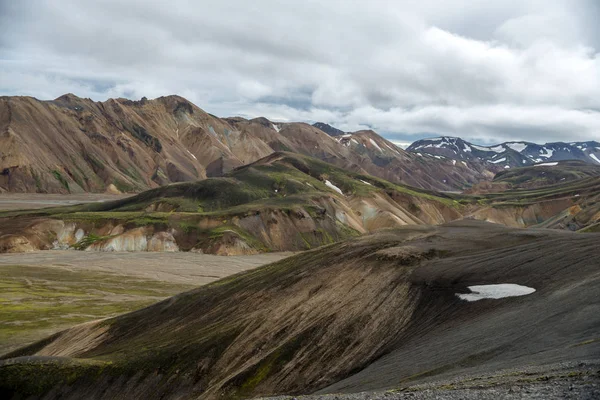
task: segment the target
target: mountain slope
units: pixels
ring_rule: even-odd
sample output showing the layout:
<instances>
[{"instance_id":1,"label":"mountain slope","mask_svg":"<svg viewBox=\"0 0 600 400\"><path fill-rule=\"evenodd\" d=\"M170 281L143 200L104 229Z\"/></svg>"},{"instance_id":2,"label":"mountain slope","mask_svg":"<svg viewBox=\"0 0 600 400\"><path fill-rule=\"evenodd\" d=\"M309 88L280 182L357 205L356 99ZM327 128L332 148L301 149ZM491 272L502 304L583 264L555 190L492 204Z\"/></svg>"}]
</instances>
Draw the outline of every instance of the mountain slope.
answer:
<instances>
[{"instance_id":1,"label":"mountain slope","mask_svg":"<svg viewBox=\"0 0 600 400\"><path fill-rule=\"evenodd\" d=\"M409 152L435 155L454 160L467 161L481 163L489 169L495 171L505 169L532 165L539 163L569 160L578 160L597 165L600 165L600 143L594 141L565 143L561 142L547 143L543 145L527 142L507 142L493 146L479 146L455 137L441 137L432 139L424 139L415 142L408 147Z\"/></svg>"},{"instance_id":2,"label":"mountain slope","mask_svg":"<svg viewBox=\"0 0 600 400\"><path fill-rule=\"evenodd\" d=\"M600 176L592 176L537 188L505 190L500 193L486 192L470 195L440 193L398 185L372 176L353 173L307 156L291 153L277 152L254 163L237 169L219 178L210 178L199 182L174 184L150 190L120 201L25 211L0 212L0 252L18 252L42 249L72 248L105 251L196 251L226 255L282 250L303 250L330 243L358 234L407 225L438 224L462 218L473 218L516 227L540 226L573 230L596 230L600 221ZM511 182L529 178L528 168L511 170ZM555 167L532 167L542 175Z\"/></svg>"},{"instance_id":3,"label":"mountain slope","mask_svg":"<svg viewBox=\"0 0 600 400\"><path fill-rule=\"evenodd\" d=\"M409 153L391 143L373 131L361 131L332 137L325 132L313 126L302 123L273 123L263 118L248 120L240 118L227 118L226 120L242 132L259 137L276 151L288 151L311 156L351 171L370 174L390 181L433 190L451 191L464 188L485 178L490 179L494 175L468 165L450 160L441 160L434 157L424 157Z\"/></svg>"},{"instance_id":4,"label":"mountain slope","mask_svg":"<svg viewBox=\"0 0 600 400\"><path fill-rule=\"evenodd\" d=\"M28 192L60 192L103 191L111 185L122 191L137 191L173 182L195 180L224 173L235 167L269 154L272 150L260 141L242 135L225 122L208 114L181 97L169 96L151 100L132 101L124 99L110 99L105 102L95 102L68 94L51 101L42 101L27 97L0 97L0 188L7 191Z\"/></svg>"},{"instance_id":5,"label":"mountain slope","mask_svg":"<svg viewBox=\"0 0 600 400\"><path fill-rule=\"evenodd\" d=\"M336 136L340 136L345 134L345 132L338 129L328 124L320 122L318 122L311 125L323 131L329 135L334 137Z\"/></svg>"},{"instance_id":6,"label":"mountain slope","mask_svg":"<svg viewBox=\"0 0 600 400\"><path fill-rule=\"evenodd\" d=\"M313 158L292 153L277 152L249 165L237 169L219 178L211 178L196 182L167 185L118 201L49 209L0 213L0 253L71 247L90 250L155 251L193 250L217 254L248 254L271 250L301 250L334 242L356 234L409 224L437 224L460 217L463 206L449 196L394 184L375 177L349 172Z\"/></svg>"},{"instance_id":7,"label":"mountain slope","mask_svg":"<svg viewBox=\"0 0 600 400\"><path fill-rule=\"evenodd\" d=\"M0 191L56 193L101 192L106 191L137 192L169 183L190 181L222 175L239 166L253 162L275 151L289 151L311 156L357 172L367 172L392 181L429 189L455 190L477 182L481 177L480 171L431 157L425 161L396 147L372 131L369 135L379 144L375 147L368 141L358 146L348 146L317 128L303 123L274 123L264 118L249 120L237 117L221 119L207 113L180 96L170 96L149 100L110 99L104 102L96 102L68 94L51 101L42 101L29 97L0 97Z\"/></svg>"},{"instance_id":8,"label":"mountain slope","mask_svg":"<svg viewBox=\"0 0 600 400\"><path fill-rule=\"evenodd\" d=\"M34 396L50 398L241 398L284 393L297 395L314 392L356 392L366 390L400 388L437 376L454 377L476 369L481 372L513 367L589 359L600 352L597 333L600 326L597 246L598 236L545 230L516 230L469 220L440 227L415 227L383 232L315 250L193 290L136 312L75 327L7 356L0 366L0 388L5 398ZM470 292L468 286L509 283L532 287L535 292L526 296L468 302L457 296Z\"/></svg>"},{"instance_id":9,"label":"mountain slope","mask_svg":"<svg viewBox=\"0 0 600 400\"><path fill-rule=\"evenodd\" d=\"M506 169L497 173L492 181L486 181L475 185L464 193L496 193L505 191L511 189L535 189L565 183L571 182L589 177L600 176L600 165L596 165L579 161L559 161L561 162L542 163L529 167L510 169Z\"/></svg>"}]
</instances>

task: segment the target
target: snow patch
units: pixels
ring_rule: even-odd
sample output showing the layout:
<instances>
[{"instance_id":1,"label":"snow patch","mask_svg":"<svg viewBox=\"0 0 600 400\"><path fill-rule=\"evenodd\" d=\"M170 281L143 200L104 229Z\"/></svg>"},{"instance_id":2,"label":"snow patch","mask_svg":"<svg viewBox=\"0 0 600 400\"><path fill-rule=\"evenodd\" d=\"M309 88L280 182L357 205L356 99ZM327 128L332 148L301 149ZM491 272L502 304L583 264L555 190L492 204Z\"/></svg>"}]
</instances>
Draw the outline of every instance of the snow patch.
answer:
<instances>
[{"instance_id":1,"label":"snow patch","mask_svg":"<svg viewBox=\"0 0 600 400\"><path fill-rule=\"evenodd\" d=\"M371 138L369 138L371 144L379 150L379 152L383 152L379 145Z\"/></svg>"},{"instance_id":2,"label":"snow patch","mask_svg":"<svg viewBox=\"0 0 600 400\"><path fill-rule=\"evenodd\" d=\"M366 181L362 180L360 180L361 182L370 186L372 186L372 184Z\"/></svg>"},{"instance_id":3,"label":"snow patch","mask_svg":"<svg viewBox=\"0 0 600 400\"><path fill-rule=\"evenodd\" d=\"M330 188L343 195L343 194L342 190L338 187L332 184L329 180L325 180L325 184Z\"/></svg>"},{"instance_id":4,"label":"snow patch","mask_svg":"<svg viewBox=\"0 0 600 400\"><path fill-rule=\"evenodd\" d=\"M600 159L597 158L595 154L590 153L589 156L597 162L600 163Z\"/></svg>"},{"instance_id":5,"label":"snow patch","mask_svg":"<svg viewBox=\"0 0 600 400\"><path fill-rule=\"evenodd\" d=\"M538 155L541 157L548 158L552 157L554 150L552 149L548 149L544 147L543 150L546 152L543 154ZM542 151L542 149L540 149L540 154Z\"/></svg>"},{"instance_id":6,"label":"snow patch","mask_svg":"<svg viewBox=\"0 0 600 400\"><path fill-rule=\"evenodd\" d=\"M503 157L503 158L496 160L491 161L491 160L488 162L496 164L499 163L506 161L506 157Z\"/></svg>"},{"instance_id":7,"label":"snow patch","mask_svg":"<svg viewBox=\"0 0 600 400\"><path fill-rule=\"evenodd\" d=\"M281 128L274 124L272 124L273 129L277 132L280 132Z\"/></svg>"},{"instance_id":8,"label":"snow patch","mask_svg":"<svg viewBox=\"0 0 600 400\"><path fill-rule=\"evenodd\" d=\"M505 283L506 284L478 285L468 287L472 293L457 293L456 295L461 299L471 302L486 299L499 299L508 297L512 297L528 295L537 291L533 288L516 284L509 284Z\"/></svg>"},{"instance_id":9,"label":"snow patch","mask_svg":"<svg viewBox=\"0 0 600 400\"><path fill-rule=\"evenodd\" d=\"M521 153L527 146L527 144L518 142L514 142L512 143L506 143L507 146L513 150L518 152Z\"/></svg>"},{"instance_id":10,"label":"snow patch","mask_svg":"<svg viewBox=\"0 0 600 400\"><path fill-rule=\"evenodd\" d=\"M558 165L558 162L552 162L550 163L543 163L534 165L537 167L542 166L554 166Z\"/></svg>"},{"instance_id":11,"label":"snow patch","mask_svg":"<svg viewBox=\"0 0 600 400\"><path fill-rule=\"evenodd\" d=\"M194 158L196 161L197 159L197 157L188 150L186 148L186 150L190 156Z\"/></svg>"}]
</instances>

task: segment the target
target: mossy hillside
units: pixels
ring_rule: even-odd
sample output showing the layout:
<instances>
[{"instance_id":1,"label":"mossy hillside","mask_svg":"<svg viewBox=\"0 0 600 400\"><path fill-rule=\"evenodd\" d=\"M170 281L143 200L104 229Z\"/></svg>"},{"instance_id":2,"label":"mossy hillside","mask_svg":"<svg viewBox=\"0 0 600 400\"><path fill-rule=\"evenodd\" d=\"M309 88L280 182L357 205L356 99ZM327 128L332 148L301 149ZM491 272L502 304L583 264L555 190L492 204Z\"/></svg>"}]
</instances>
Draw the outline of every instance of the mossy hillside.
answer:
<instances>
[{"instance_id":1,"label":"mossy hillside","mask_svg":"<svg viewBox=\"0 0 600 400\"><path fill-rule=\"evenodd\" d=\"M25 397L39 397L58 386L67 386L76 382L80 384L86 382L91 385L102 375L110 372L112 368L111 364L90 360L49 360L47 361L40 361L34 364L28 364L18 363L2 366L0 369L0 379L2 382L0 389L0 396L3 398L13 398L15 393Z\"/></svg>"}]
</instances>

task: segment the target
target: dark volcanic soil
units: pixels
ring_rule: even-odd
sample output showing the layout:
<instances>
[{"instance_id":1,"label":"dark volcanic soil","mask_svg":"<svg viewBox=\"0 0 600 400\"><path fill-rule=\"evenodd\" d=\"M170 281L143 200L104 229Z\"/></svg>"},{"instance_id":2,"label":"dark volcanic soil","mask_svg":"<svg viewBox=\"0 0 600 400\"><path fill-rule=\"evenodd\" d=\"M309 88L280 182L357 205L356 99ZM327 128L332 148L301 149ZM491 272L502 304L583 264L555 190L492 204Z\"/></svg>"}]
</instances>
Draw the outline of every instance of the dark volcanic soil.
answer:
<instances>
[{"instance_id":1,"label":"dark volcanic soil","mask_svg":"<svg viewBox=\"0 0 600 400\"><path fill-rule=\"evenodd\" d=\"M13 354L0 369L0 389L8 396L45 395L49 398L247 398L265 395L288 395L397 391L441 381L459 382L472 375L492 377L502 369L523 369L551 364L576 363L600 358L600 261L597 254L600 235L534 229L522 230L473 221L460 221L437 227L410 227L382 232L314 250L193 290L139 311L94 324L76 327ZM537 289L525 296L467 302L456 295L469 292L468 285L517 284ZM33 355L54 358L31 361L25 356Z\"/></svg>"}]
</instances>

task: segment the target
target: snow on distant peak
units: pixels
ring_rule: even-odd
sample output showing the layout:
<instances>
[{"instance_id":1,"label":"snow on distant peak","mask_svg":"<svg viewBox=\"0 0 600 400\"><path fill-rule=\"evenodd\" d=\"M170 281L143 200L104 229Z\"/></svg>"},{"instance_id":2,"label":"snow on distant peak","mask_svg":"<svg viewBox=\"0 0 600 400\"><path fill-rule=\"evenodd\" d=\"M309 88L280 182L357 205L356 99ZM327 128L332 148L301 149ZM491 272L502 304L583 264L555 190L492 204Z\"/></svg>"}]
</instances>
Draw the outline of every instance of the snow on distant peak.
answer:
<instances>
[{"instance_id":1,"label":"snow on distant peak","mask_svg":"<svg viewBox=\"0 0 600 400\"><path fill-rule=\"evenodd\" d=\"M497 160L491 160L488 162L496 164L506 161L506 157L502 157L504 158L501 158Z\"/></svg>"},{"instance_id":2,"label":"snow on distant peak","mask_svg":"<svg viewBox=\"0 0 600 400\"><path fill-rule=\"evenodd\" d=\"M554 166L558 165L558 162L551 162L549 163L542 163L534 165L537 167L544 166Z\"/></svg>"},{"instance_id":3,"label":"snow on distant peak","mask_svg":"<svg viewBox=\"0 0 600 400\"><path fill-rule=\"evenodd\" d=\"M272 124L273 129L278 132L280 132L281 128L275 124Z\"/></svg>"},{"instance_id":4,"label":"snow on distant peak","mask_svg":"<svg viewBox=\"0 0 600 400\"><path fill-rule=\"evenodd\" d=\"M522 142L509 142L511 143L506 143L507 147L508 147L515 151L520 153L527 148L527 144Z\"/></svg>"}]
</instances>

